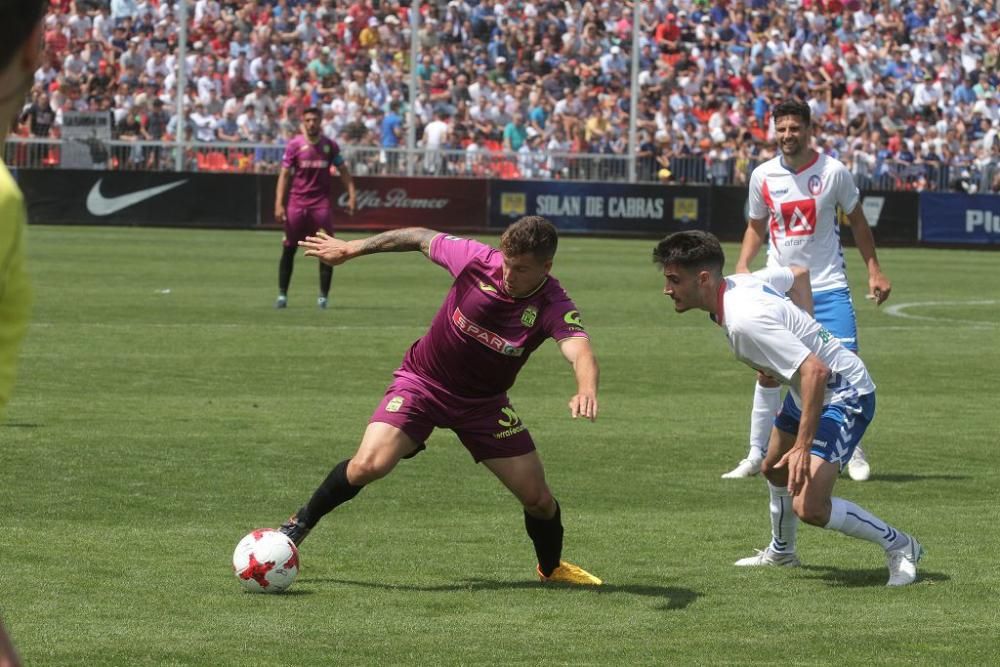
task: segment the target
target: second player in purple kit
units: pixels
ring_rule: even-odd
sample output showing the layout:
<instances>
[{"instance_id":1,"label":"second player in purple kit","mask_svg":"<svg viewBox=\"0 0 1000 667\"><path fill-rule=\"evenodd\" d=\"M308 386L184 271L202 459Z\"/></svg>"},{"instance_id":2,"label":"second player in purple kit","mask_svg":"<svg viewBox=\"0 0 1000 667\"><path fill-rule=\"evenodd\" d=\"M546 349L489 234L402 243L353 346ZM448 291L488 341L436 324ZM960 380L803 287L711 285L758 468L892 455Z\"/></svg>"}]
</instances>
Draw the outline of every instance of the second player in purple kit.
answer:
<instances>
[{"instance_id":1,"label":"second player in purple kit","mask_svg":"<svg viewBox=\"0 0 1000 667\"><path fill-rule=\"evenodd\" d=\"M310 108L303 111L302 134L291 139L285 149L277 186L275 205L275 219L284 225L283 249L279 267L279 295L275 305L279 308L287 307L287 295L294 264L294 257L300 241L321 231L329 235L334 235L331 167L336 167L348 195L347 213L353 215L356 203L356 194L352 176L337 143L324 136L321 131L321 114L318 108ZM332 279L332 266L320 264L320 276L319 307L326 308Z\"/></svg>"},{"instance_id":2,"label":"second player in purple kit","mask_svg":"<svg viewBox=\"0 0 1000 667\"><path fill-rule=\"evenodd\" d=\"M366 254L419 250L454 276L454 281L428 332L411 346L370 421L356 455L337 464L309 500L280 529L299 544L322 517L359 493L364 486L388 474L402 458L411 458L425 448L425 441L436 427L454 431L475 461L483 463L522 502L526 529L536 551L538 576L544 581L597 585L601 580L577 566L562 560L563 532L560 508L546 483L543 467L530 434L511 404L506 393L531 353L549 338L556 340L564 357L572 364L578 387L569 404L571 416L594 420L597 415L598 366L576 307L557 280L549 275L558 242L556 228L544 218L533 216L520 219L504 232L498 250L479 242L420 228L394 230L349 243L320 232L300 243L310 255L332 266Z\"/></svg>"}]
</instances>

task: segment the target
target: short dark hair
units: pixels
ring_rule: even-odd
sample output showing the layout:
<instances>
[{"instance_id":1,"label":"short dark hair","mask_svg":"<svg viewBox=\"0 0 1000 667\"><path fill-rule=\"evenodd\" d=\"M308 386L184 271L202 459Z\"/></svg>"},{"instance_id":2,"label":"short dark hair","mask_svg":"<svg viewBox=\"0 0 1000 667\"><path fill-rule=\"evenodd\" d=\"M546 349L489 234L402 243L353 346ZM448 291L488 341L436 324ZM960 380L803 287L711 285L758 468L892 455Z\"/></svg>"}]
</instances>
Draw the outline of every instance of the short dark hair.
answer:
<instances>
[{"instance_id":1,"label":"short dark hair","mask_svg":"<svg viewBox=\"0 0 1000 667\"><path fill-rule=\"evenodd\" d=\"M551 260L556 253L558 242L558 233L555 226L545 218L540 216L524 216L509 226L504 232L500 240L500 250L509 257L530 253L542 260Z\"/></svg>"},{"instance_id":2,"label":"short dark hair","mask_svg":"<svg viewBox=\"0 0 1000 667\"><path fill-rule=\"evenodd\" d=\"M314 114L322 117L322 112L320 108L315 106L311 106L305 109L304 109L301 115L303 117L307 114Z\"/></svg>"},{"instance_id":3,"label":"short dark hair","mask_svg":"<svg viewBox=\"0 0 1000 667\"><path fill-rule=\"evenodd\" d=\"M22 47L36 25L42 18L49 4L48 0L0 0L0 70L5 69L19 49Z\"/></svg>"},{"instance_id":4,"label":"short dark hair","mask_svg":"<svg viewBox=\"0 0 1000 667\"><path fill-rule=\"evenodd\" d=\"M772 117L776 123L780 117L795 116L800 118L807 127L811 122L811 110L807 103L797 100L786 100L775 106L772 112Z\"/></svg>"},{"instance_id":5,"label":"short dark hair","mask_svg":"<svg viewBox=\"0 0 1000 667\"><path fill-rule=\"evenodd\" d=\"M725 257L718 238L711 233L699 230L692 230L673 233L669 235L657 244L653 251L653 262L658 265L661 269L670 264L675 264L685 269L697 271L706 270L721 274L725 261Z\"/></svg>"}]
</instances>

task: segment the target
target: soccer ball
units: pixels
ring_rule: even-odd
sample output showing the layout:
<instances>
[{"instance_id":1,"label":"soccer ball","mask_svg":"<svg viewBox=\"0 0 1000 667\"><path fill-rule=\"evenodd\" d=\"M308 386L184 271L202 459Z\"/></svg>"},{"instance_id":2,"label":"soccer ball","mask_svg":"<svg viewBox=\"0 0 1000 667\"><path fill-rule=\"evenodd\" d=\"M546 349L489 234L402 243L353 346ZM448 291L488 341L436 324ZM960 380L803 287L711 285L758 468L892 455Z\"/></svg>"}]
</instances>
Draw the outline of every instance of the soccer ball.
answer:
<instances>
[{"instance_id":1,"label":"soccer ball","mask_svg":"<svg viewBox=\"0 0 1000 667\"><path fill-rule=\"evenodd\" d=\"M286 590L293 582L298 574L299 562L297 548L290 538L278 531L271 529L257 529L245 536L237 545L233 555L233 567L235 575L245 589L251 592L277 593Z\"/></svg>"}]
</instances>

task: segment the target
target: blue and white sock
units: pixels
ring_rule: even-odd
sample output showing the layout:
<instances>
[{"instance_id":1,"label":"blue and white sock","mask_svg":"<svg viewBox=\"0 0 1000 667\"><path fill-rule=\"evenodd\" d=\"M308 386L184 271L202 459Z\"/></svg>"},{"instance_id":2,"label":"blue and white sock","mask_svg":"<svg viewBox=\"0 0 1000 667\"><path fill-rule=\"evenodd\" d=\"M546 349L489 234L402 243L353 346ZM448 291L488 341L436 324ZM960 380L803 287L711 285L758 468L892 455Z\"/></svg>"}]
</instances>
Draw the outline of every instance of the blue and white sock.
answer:
<instances>
[{"instance_id":1,"label":"blue and white sock","mask_svg":"<svg viewBox=\"0 0 1000 667\"><path fill-rule=\"evenodd\" d=\"M750 446L748 458L762 458L766 453L775 417L780 409L781 387L764 387L756 383L750 422Z\"/></svg>"},{"instance_id":2,"label":"blue and white sock","mask_svg":"<svg viewBox=\"0 0 1000 667\"><path fill-rule=\"evenodd\" d=\"M887 550L899 548L905 545L909 539L908 535L898 530L854 503L834 496L831 500L831 514L829 522L823 528L838 531L846 535L875 543Z\"/></svg>"},{"instance_id":3,"label":"blue and white sock","mask_svg":"<svg viewBox=\"0 0 1000 667\"><path fill-rule=\"evenodd\" d=\"M798 519L792 508L792 499L786 487L779 487L768 482L770 497L769 507L772 530L772 537L769 549L776 553L794 553L796 548L796 539Z\"/></svg>"}]
</instances>

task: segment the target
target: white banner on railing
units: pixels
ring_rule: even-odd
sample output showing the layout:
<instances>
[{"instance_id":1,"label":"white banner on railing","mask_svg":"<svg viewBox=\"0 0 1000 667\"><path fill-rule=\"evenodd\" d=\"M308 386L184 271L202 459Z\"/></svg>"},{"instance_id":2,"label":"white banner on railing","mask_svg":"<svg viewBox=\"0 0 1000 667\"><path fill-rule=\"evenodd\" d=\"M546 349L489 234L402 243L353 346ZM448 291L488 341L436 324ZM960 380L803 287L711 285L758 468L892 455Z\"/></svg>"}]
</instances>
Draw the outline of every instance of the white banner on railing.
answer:
<instances>
[{"instance_id":1,"label":"white banner on railing","mask_svg":"<svg viewBox=\"0 0 1000 667\"><path fill-rule=\"evenodd\" d=\"M61 167L66 168L103 169L107 167L109 152L107 143L111 138L111 116L108 111L98 112L68 111L63 113L62 134Z\"/></svg>"}]
</instances>

